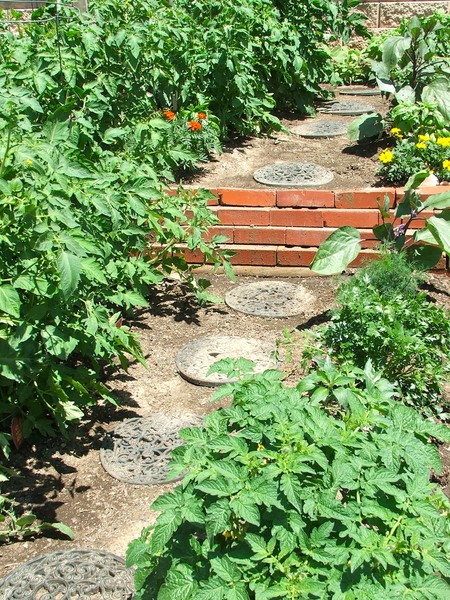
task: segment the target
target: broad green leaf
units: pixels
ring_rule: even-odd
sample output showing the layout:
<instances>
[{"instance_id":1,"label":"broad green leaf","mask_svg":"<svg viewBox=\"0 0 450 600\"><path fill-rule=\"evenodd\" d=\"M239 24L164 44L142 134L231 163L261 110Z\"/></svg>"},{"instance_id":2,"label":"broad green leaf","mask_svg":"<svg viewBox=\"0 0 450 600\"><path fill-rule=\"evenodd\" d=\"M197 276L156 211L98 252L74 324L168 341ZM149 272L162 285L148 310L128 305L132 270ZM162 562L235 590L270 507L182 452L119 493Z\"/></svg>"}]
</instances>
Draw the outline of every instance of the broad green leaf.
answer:
<instances>
[{"instance_id":1,"label":"broad green leaf","mask_svg":"<svg viewBox=\"0 0 450 600\"><path fill-rule=\"evenodd\" d=\"M350 123L347 130L347 135L350 140L354 141L358 141L380 135L384 129L384 121L382 116L380 113L374 114L370 114L366 113L366 114L359 116Z\"/></svg>"},{"instance_id":2,"label":"broad green leaf","mask_svg":"<svg viewBox=\"0 0 450 600\"><path fill-rule=\"evenodd\" d=\"M21 527L32 524L33 523L37 520L37 517L32 514L28 514L30 515L25 515L16 520L16 524L20 527Z\"/></svg>"},{"instance_id":3,"label":"broad green leaf","mask_svg":"<svg viewBox=\"0 0 450 600\"><path fill-rule=\"evenodd\" d=\"M127 134L127 130L124 128L109 128L104 132L103 137L102 139L104 143L109 144L113 144L119 139L123 137Z\"/></svg>"},{"instance_id":4,"label":"broad green leaf","mask_svg":"<svg viewBox=\"0 0 450 600\"><path fill-rule=\"evenodd\" d=\"M448 77L440 77L425 86L422 92L422 102L430 104L437 104L440 111L448 123L450 123L450 91L448 81Z\"/></svg>"},{"instance_id":5,"label":"broad green leaf","mask_svg":"<svg viewBox=\"0 0 450 600\"><path fill-rule=\"evenodd\" d=\"M0 285L0 310L8 314L18 318L20 317L20 309L21 305L20 298L18 293L14 287L8 284Z\"/></svg>"},{"instance_id":6,"label":"broad green leaf","mask_svg":"<svg viewBox=\"0 0 450 600\"><path fill-rule=\"evenodd\" d=\"M410 85L406 85L396 92L395 97L398 103L409 103L414 104L415 100L415 93L413 89Z\"/></svg>"},{"instance_id":7,"label":"broad green leaf","mask_svg":"<svg viewBox=\"0 0 450 600\"><path fill-rule=\"evenodd\" d=\"M360 245L361 237L359 231L355 228L348 226L343 226L334 232L321 244L313 261L310 266L311 270L318 273L328 275L342 272L358 255L361 249Z\"/></svg>"},{"instance_id":8,"label":"broad green leaf","mask_svg":"<svg viewBox=\"0 0 450 600\"><path fill-rule=\"evenodd\" d=\"M434 216L427 220L426 226L431 232L441 248L448 254L450 255L450 222L443 219L440 219Z\"/></svg>"},{"instance_id":9,"label":"broad green leaf","mask_svg":"<svg viewBox=\"0 0 450 600\"><path fill-rule=\"evenodd\" d=\"M168 510L157 517L155 529L150 540L149 552L154 553L158 553L162 551L167 543L182 521L179 511L174 511Z\"/></svg>"},{"instance_id":10,"label":"broad green leaf","mask_svg":"<svg viewBox=\"0 0 450 600\"><path fill-rule=\"evenodd\" d=\"M214 571L219 577L225 581L230 582L238 582L241 578L241 573L238 567L226 556L214 558L213 557L210 561L211 566Z\"/></svg>"},{"instance_id":11,"label":"broad green leaf","mask_svg":"<svg viewBox=\"0 0 450 600\"><path fill-rule=\"evenodd\" d=\"M65 297L68 298L74 293L78 286L82 266L79 258L75 255L66 251L61 251L57 257L57 266L60 277L60 283L62 291Z\"/></svg>"},{"instance_id":12,"label":"broad green leaf","mask_svg":"<svg viewBox=\"0 0 450 600\"><path fill-rule=\"evenodd\" d=\"M108 281L99 263L93 257L81 258L81 265L84 272L90 279L97 281L105 285L108 285Z\"/></svg>"},{"instance_id":13,"label":"broad green leaf","mask_svg":"<svg viewBox=\"0 0 450 600\"><path fill-rule=\"evenodd\" d=\"M62 523L52 523L44 522L40 524L39 528L42 529L51 529L56 530L60 532L66 536L71 540L72 540L76 537L75 536L72 529L68 526Z\"/></svg>"},{"instance_id":14,"label":"broad green leaf","mask_svg":"<svg viewBox=\"0 0 450 600\"><path fill-rule=\"evenodd\" d=\"M450 207L450 191L440 193L430 196L423 202L422 207L424 208L441 209L445 209Z\"/></svg>"},{"instance_id":15,"label":"broad green leaf","mask_svg":"<svg viewBox=\"0 0 450 600\"><path fill-rule=\"evenodd\" d=\"M242 499L238 496L235 496L230 502L230 507L239 519L241 519L256 526L260 526L260 513L258 508L255 504L251 502L251 498L249 495L250 501L246 500L248 498Z\"/></svg>"},{"instance_id":16,"label":"broad green leaf","mask_svg":"<svg viewBox=\"0 0 450 600\"><path fill-rule=\"evenodd\" d=\"M442 249L437 246L416 244L408 249L408 253L412 258L413 264L423 269L428 270L435 266L438 263L442 256ZM430 232L428 232L430 237L432 238L432 243L437 243Z\"/></svg>"}]
</instances>

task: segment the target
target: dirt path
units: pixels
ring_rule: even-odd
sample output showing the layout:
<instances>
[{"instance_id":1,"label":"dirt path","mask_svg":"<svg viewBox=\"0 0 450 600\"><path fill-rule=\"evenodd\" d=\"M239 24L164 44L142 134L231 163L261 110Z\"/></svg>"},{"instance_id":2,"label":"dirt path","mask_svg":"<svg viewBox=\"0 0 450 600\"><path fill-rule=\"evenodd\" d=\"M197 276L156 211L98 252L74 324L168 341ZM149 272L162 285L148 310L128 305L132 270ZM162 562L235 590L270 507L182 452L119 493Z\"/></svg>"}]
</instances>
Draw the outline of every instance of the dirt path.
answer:
<instances>
[{"instance_id":1,"label":"dirt path","mask_svg":"<svg viewBox=\"0 0 450 600\"><path fill-rule=\"evenodd\" d=\"M148 486L125 484L111 477L100 464L99 452L105 433L124 419L156 412L171 415L190 413L205 415L219 406L210 404L212 389L193 385L183 380L177 372L174 358L181 346L191 340L209 335L236 335L274 342L282 336L283 328L303 330L326 319L326 311L332 307L337 283L331 278L305 277L285 280L303 285L314 295L315 301L300 316L283 319L255 317L236 312L223 304L202 308L197 306L191 295L172 282L164 284L152 300L151 308L136 314L131 327L140 334L149 369L133 363L128 373L109 374L108 382L121 406L117 409L110 405L94 407L87 418L78 427L70 429L70 439L57 438L24 445L20 451L13 453L11 465L21 476L10 481L3 489L20 503L22 509L33 512L42 520L63 522L75 530L74 542L44 537L0 546L0 578L31 558L63 548L86 548L103 550L124 557L128 543L139 535L142 528L154 522L155 514L148 507L158 495L170 488L171 484ZM450 307L450 278L432 275L430 293L440 303ZM224 276L213 276L212 292L222 296L235 285ZM301 377L297 350L293 362L284 368L291 371L290 380L295 383ZM255 280L241 275L238 279L239 284ZM442 449L448 463L448 448Z\"/></svg>"},{"instance_id":2,"label":"dirt path","mask_svg":"<svg viewBox=\"0 0 450 600\"><path fill-rule=\"evenodd\" d=\"M224 146L224 152L214 160L201 166L198 175L189 179L188 183L207 188L219 188L223 187L257 189L268 189L253 179L253 174L256 169L278 162L303 162L314 163L333 171L334 177L330 183L313 187L319 189L330 189L334 190L355 189L375 186L378 181L376 174L380 167L378 156L381 150L391 143L387 138L377 141L360 143L350 142L346 135L329 138L303 138L296 134L274 133L271 137L259 138L237 139ZM292 113L280 115L283 125L289 130L294 130L299 125L316 121L340 121L350 124L356 116L342 116L317 113L316 117L301 117L293 111ZM385 115L389 107L389 101L379 96L349 96L336 93L336 101L361 103L372 105L375 111Z\"/></svg>"}]
</instances>

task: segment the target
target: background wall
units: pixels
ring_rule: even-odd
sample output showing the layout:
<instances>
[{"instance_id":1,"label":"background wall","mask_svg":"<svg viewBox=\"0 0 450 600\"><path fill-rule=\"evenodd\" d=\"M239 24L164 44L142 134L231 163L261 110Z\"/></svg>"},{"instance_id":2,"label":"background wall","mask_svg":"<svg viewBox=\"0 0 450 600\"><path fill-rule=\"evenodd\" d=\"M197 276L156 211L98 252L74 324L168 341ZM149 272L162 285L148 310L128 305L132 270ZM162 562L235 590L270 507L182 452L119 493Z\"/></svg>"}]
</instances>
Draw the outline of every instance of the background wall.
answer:
<instances>
[{"instance_id":1,"label":"background wall","mask_svg":"<svg viewBox=\"0 0 450 600\"><path fill-rule=\"evenodd\" d=\"M429 15L436 11L447 13L450 12L450 1L420 0L399 1L385 0L362 0L361 6L359 10L368 16L369 20L368 24L370 28L391 28L395 27L399 24L403 17L409 19L415 16Z\"/></svg>"}]
</instances>

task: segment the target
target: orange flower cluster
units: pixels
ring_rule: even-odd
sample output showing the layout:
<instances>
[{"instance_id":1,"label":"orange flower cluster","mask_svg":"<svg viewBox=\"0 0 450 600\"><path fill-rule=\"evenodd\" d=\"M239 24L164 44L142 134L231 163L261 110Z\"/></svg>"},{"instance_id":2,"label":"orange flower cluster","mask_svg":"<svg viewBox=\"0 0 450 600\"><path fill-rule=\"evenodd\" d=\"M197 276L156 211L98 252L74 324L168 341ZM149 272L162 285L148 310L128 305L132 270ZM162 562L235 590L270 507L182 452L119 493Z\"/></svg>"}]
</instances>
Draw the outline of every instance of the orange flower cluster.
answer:
<instances>
[{"instance_id":1,"label":"orange flower cluster","mask_svg":"<svg viewBox=\"0 0 450 600\"><path fill-rule=\"evenodd\" d=\"M207 119L207 117L206 113L202 112L199 112L197 115L198 119L203 120Z\"/></svg>"},{"instance_id":2,"label":"orange flower cluster","mask_svg":"<svg viewBox=\"0 0 450 600\"><path fill-rule=\"evenodd\" d=\"M200 130L202 127L201 123L197 121L193 120L188 122L188 126L190 130L194 131L195 130Z\"/></svg>"},{"instance_id":3,"label":"orange flower cluster","mask_svg":"<svg viewBox=\"0 0 450 600\"><path fill-rule=\"evenodd\" d=\"M175 118L175 114L174 112L169 110L164 110L166 111L163 111L164 116L169 120L173 120Z\"/></svg>"}]
</instances>

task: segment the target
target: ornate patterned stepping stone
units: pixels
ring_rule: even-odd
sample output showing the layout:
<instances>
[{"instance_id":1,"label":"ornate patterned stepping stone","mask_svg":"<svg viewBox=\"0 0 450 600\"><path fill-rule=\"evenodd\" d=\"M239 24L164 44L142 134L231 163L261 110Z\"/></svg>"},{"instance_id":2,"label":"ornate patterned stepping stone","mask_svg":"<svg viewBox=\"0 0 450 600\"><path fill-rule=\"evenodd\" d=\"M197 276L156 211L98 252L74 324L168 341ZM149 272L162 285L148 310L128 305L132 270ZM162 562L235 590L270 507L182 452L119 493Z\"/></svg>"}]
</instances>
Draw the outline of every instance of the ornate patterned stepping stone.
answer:
<instances>
[{"instance_id":1,"label":"ornate patterned stepping stone","mask_svg":"<svg viewBox=\"0 0 450 600\"><path fill-rule=\"evenodd\" d=\"M311 138L325 138L343 135L347 134L348 123L341 121L312 121L307 123L301 124L291 128L290 131L302 137Z\"/></svg>"},{"instance_id":2,"label":"ornate patterned stepping stone","mask_svg":"<svg viewBox=\"0 0 450 600\"><path fill-rule=\"evenodd\" d=\"M177 368L183 377L194 384L214 387L237 380L231 379L224 374L214 373L210 375L206 375L211 365L222 359L229 358L237 359L244 358L253 361L255 365L252 372L263 372L264 370L277 368L277 361L271 357L276 349L275 345L260 340L235 336L211 336L191 341L182 347L176 357Z\"/></svg>"},{"instance_id":3,"label":"ornate patterned stepping stone","mask_svg":"<svg viewBox=\"0 0 450 600\"><path fill-rule=\"evenodd\" d=\"M338 88L338 92L343 95L369 96L373 96L380 95L381 91L377 88L372 88L361 86L345 86L347 87Z\"/></svg>"},{"instance_id":4,"label":"ornate patterned stepping stone","mask_svg":"<svg viewBox=\"0 0 450 600\"><path fill-rule=\"evenodd\" d=\"M297 315L303 313L306 306L310 305L314 302L314 298L308 290L301 286L283 282L271 281L265 282L255 282L239 286L228 292L225 297L226 304L232 308L241 312L258 316L267 317L288 317Z\"/></svg>"},{"instance_id":5,"label":"ornate patterned stepping stone","mask_svg":"<svg viewBox=\"0 0 450 600\"><path fill-rule=\"evenodd\" d=\"M373 106L365 103L361 103L348 101L342 102L333 102L327 103L317 109L321 112L329 114L344 115L352 115L354 116L372 112L375 110Z\"/></svg>"},{"instance_id":6,"label":"ornate patterned stepping stone","mask_svg":"<svg viewBox=\"0 0 450 600\"><path fill-rule=\"evenodd\" d=\"M114 555L106 552L95 550L69 549L42 555L27 562L10 572L0 583L0 599L5 600L128 600L134 595L133 570L125 568L125 561Z\"/></svg>"},{"instance_id":7,"label":"ornate patterned stepping stone","mask_svg":"<svg viewBox=\"0 0 450 600\"><path fill-rule=\"evenodd\" d=\"M315 186L329 183L334 177L333 173L327 169L318 165L312 163L294 162L281 162L258 169L254 174L254 179L258 182L266 185L284 187L294 187Z\"/></svg>"},{"instance_id":8,"label":"ornate patterned stepping stone","mask_svg":"<svg viewBox=\"0 0 450 600\"><path fill-rule=\"evenodd\" d=\"M101 462L106 471L115 478L127 483L148 485L166 482L171 451L184 443L178 436L179 429L201 425L203 420L200 416L189 414L182 417L167 416L163 414L155 413L144 417L128 419L118 425L106 435L100 453ZM176 479L182 479L182 475Z\"/></svg>"}]
</instances>

